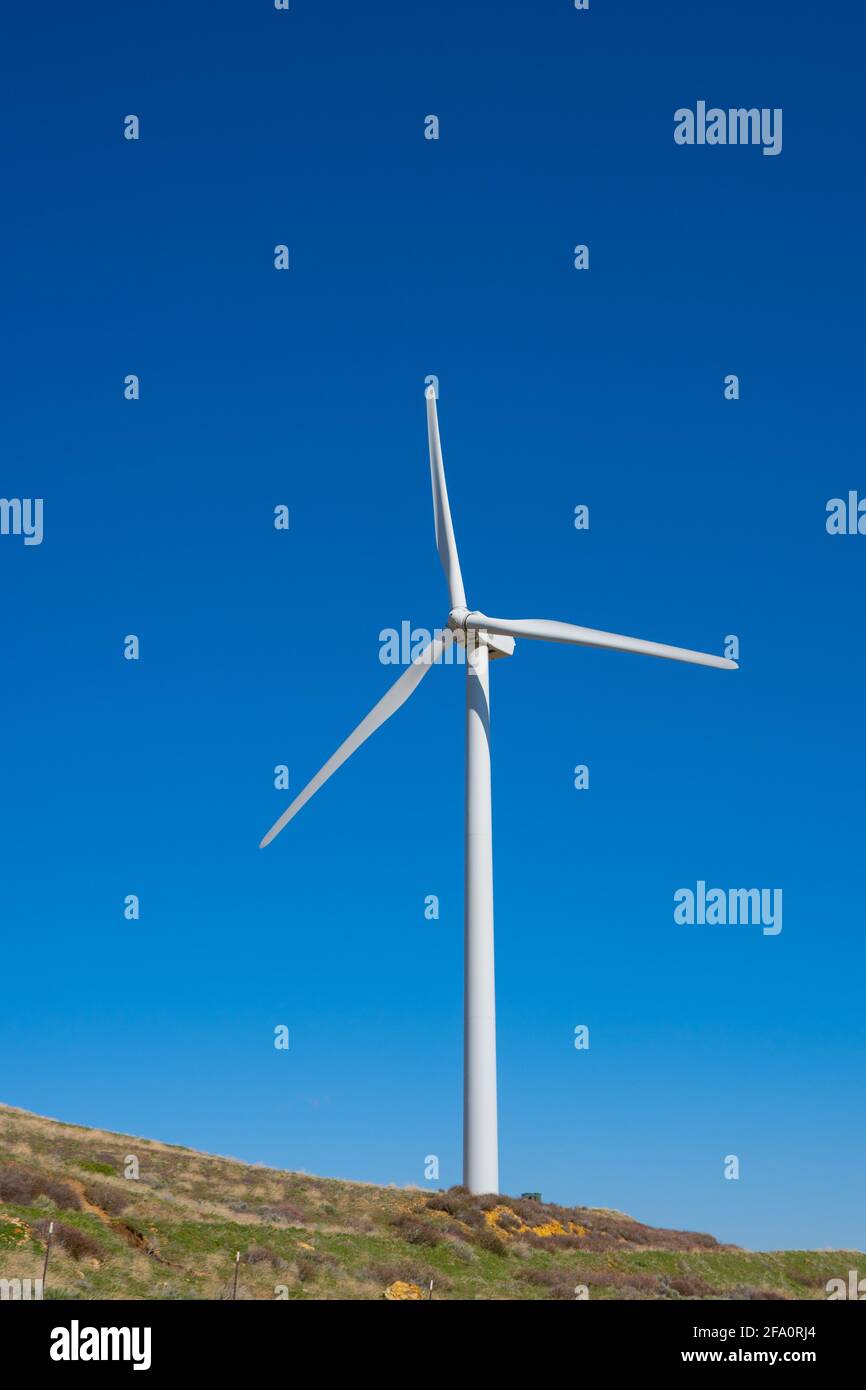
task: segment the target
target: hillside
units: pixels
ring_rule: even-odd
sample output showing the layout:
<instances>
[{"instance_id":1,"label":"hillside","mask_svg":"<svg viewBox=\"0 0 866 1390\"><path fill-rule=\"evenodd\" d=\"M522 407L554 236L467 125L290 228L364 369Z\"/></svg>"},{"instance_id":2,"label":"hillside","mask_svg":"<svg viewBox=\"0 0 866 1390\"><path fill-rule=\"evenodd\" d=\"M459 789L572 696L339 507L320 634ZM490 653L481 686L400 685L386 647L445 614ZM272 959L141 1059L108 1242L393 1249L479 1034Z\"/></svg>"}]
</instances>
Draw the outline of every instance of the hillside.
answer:
<instances>
[{"instance_id":1,"label":"hillside","mask_svg":"<svg viewBox=\"0 0 866 1390\"><path fill-rule=\"evenodd\" d=\"M782 1252L760 1254L718 1244L710 1235L650 1228L616 1211L558 1207L521 1198L473 1198L457 1187L444 1192L378 1187L268 1169L175 1146L57 1122L12 1107L0 1106L0 1279L38 1277L42 1270L48 1222L55 1223L45 1297L59 1299L230 1299L238 1250L237 1297L248 1299L372 1299L429 1294L438 1299L573 1299L576 1285L587 1285L590 1298L824 1298L826 1281L865 1261L860 1252ZM138 1178L128 1176L130 1155L138 1161Z\"/></svg>"}]
</instances>

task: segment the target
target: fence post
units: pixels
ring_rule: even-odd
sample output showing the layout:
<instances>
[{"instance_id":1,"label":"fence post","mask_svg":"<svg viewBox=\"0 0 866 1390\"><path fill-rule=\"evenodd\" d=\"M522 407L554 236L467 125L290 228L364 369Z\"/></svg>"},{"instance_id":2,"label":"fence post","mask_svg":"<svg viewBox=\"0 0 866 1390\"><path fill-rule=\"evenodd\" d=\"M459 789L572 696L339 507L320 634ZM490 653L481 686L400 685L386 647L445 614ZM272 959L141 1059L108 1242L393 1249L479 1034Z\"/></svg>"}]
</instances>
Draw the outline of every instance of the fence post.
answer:
<instances>
[{"instance_id":1,"label":"fence post","mask_svg":"<svg viewBox=\"0 0 866 1390\"><path fill-rule=\"evenodd\" d=\"M51 1244L51 1239L54 1228L54 1223L52 1219L49 1223L42 1277L42 1294L43 1300L45 1295L45 1289Z\"/></svg>"}]
</instances>

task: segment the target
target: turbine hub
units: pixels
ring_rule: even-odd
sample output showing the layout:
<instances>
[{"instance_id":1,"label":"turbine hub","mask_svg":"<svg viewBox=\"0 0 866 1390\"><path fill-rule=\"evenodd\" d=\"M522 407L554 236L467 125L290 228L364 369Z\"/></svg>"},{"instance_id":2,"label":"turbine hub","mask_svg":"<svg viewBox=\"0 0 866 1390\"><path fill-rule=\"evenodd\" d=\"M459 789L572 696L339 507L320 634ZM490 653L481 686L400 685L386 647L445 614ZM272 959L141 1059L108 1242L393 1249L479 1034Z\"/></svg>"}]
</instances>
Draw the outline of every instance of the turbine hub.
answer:
<instances>
[{"instance_id":1,"label":"turbine hub","mask_svg":"<svg viewBox=\"0 0 866 1390\"><path fill-rule=\"evenodd\" d=\"M476 643L482 643L488 648L490 660L513 655L515 644L514 638L467 627L466 623L471 611L464 607L458 607L451 610L448 617L448 627L455 633L455 640L463 646L469 641Z\"/></svg>"}]
</instances>

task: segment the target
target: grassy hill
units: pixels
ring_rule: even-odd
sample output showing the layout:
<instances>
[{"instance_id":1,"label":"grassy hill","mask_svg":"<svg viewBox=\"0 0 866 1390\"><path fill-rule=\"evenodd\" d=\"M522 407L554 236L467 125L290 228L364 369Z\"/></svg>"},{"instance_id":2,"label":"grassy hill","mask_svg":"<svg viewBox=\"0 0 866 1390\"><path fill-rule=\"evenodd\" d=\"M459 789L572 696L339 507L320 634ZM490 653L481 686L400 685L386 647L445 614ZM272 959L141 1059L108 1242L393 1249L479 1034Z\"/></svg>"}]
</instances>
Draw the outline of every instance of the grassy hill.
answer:
<instances>
[{"instance_id":1,"label":"grassy hill","mask_svg":"<svg viewBox=\"0 0 866 1390\"><path fill-rule=\"evenodd\" d=\"M521 1198L470 1196L460 1187L441 1192L359 1184L270 1169L156 1142L58 1122L0 1105L0 1279L33 1278L41 1275L48 1222L55 1226L45 1295L57 1299L230 1299L237 1251L241 1251L236 1297L250 1299L357 1299L429 1296L441 1299L574 1299L576 1285L587 1285L590 1298L824 1298L826 1281L866 1262L862 1252L751 1252L719 1244L709 1235L650 1228L616 1211L558 1207Z\"/></svg>"}]
</instances>

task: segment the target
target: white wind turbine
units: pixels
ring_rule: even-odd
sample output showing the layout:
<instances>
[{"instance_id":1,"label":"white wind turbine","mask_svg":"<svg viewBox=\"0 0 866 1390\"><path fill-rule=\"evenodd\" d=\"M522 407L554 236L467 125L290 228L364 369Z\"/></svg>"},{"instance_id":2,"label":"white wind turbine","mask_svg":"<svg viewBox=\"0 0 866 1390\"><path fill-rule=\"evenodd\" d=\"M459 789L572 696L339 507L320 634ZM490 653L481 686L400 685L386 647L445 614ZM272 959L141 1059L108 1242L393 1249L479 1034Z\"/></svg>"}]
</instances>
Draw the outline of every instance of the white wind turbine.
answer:
<instances>
[{"instance_id":1,"label":"white wind turbine","mask_svg":"<svg viewBox=\"0 0 866 1390\"><path fill-rule=\"evenodd\" d=\"M432 387L426 391L428 431L436 542L449 589L450 610L446 629L425 648L287 808L262 839L260 847L267 846L325 782L410 696L453 640L466 646L467 701L466 734L464 983L464 1185L473 1193L499 1192L497 1117L489 688L488 659L512 655L518 637L644 654L723 669L736 669L735 661L713 655L547 619L499 619L467 608L448 497L440 441L435 393Z\"/></svg>"}]
</instances>

